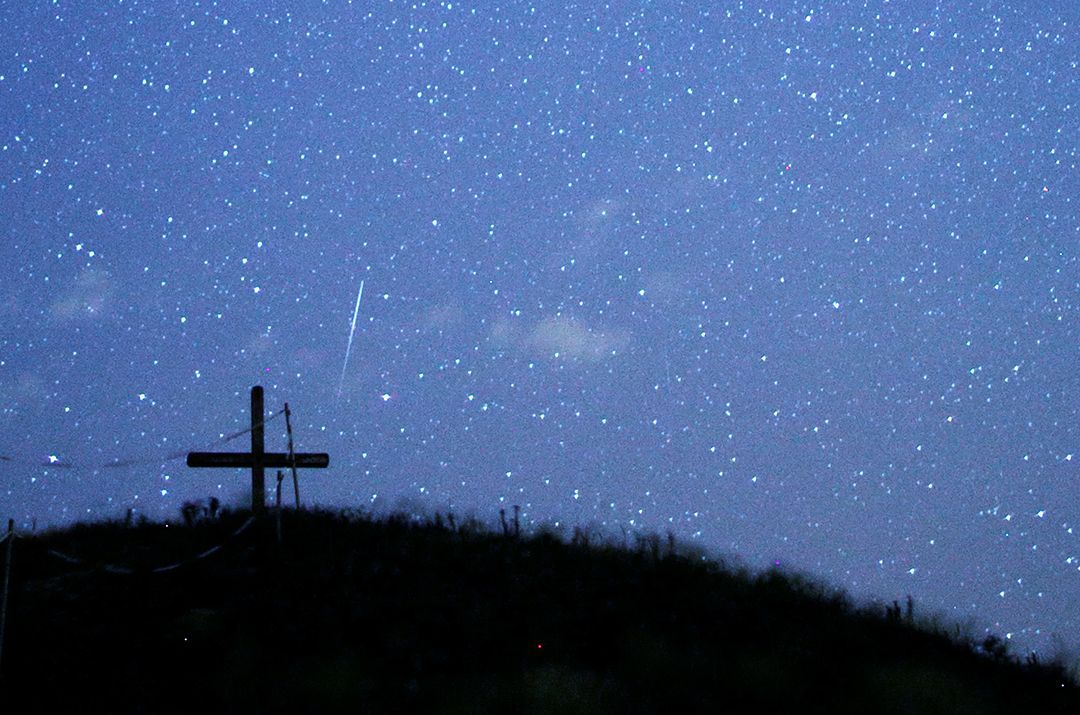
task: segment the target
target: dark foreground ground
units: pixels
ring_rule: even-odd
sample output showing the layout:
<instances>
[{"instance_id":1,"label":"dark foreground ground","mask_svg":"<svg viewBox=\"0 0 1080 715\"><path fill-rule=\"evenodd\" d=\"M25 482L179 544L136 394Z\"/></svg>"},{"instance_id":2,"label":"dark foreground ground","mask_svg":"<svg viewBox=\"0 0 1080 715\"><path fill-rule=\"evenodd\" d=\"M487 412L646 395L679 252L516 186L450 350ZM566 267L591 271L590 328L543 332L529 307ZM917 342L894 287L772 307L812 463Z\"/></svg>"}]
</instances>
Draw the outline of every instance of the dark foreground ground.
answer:
<instances>
[{"instance_id":1,"label":"dark foreground ground","mask_svg":"<svg viewBox=\"0 0 1080 715\"><path fill-rule=\"evenodd\" d=\"M746 574L685 554L662 538L639 539L625 549L541 536L493 534L472 524L401 517L377 520L353 514L306 512L285 514L282 545L277 545L272 518L229 538L249 515L236 513L186 526L103 524L87 525L16 540L0 678L3 712L257 712L608 713L691 712L1028 713L1080 713L1080 691L1061 666L1012 658L994 638L972 642L948 626L929 628L907 604L856 610L842 595L787 574ZM151 574L146 569L187 559L175 570ZM223 548L201 559L187 560L224 541ZM48 549L79 559L64 561Z\"/></svg>"}]
</instances>

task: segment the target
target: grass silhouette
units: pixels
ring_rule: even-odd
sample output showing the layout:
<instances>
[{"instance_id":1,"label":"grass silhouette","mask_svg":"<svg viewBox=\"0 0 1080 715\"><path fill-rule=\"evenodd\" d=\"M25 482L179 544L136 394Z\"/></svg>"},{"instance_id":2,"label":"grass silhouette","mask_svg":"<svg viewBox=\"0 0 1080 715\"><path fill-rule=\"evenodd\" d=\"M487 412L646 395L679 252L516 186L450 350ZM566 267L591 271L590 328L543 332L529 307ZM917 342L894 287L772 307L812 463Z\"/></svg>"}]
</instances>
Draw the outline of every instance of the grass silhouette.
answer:
<instances>
[{"instance_id":1,"label":"grass silhouette","mask_svg":"<svg viewBox=\"0 0 1080 715\"><path fill-rule=\"evenodd\" d=\"M1011 657L1002 641L992 636L981 641L916 616L913 602L856 608L845 595L797 574L734 569L654 534L617 546L579 529L567 543L551 530L524 535L516 513L501 515L497 530L450 514L425 517L401 514L379 518L357 512L286 511L283 542L277 543L272 517L229 539L249 514L215 509L215 518L188 508L183 525L125 521L78 525L18 540L1 685L7 712L97 711L124 712L359 712L534 713L757 712L964 713L1080 713L1080 691L1063 663ZM149 574L151 567L197 554L224 541L223 549L165 573ZM79 556L78 566L50 556L50 549ZM107 572L107 564L124 564L132 575Z\"/></svg>"}]
</instances>

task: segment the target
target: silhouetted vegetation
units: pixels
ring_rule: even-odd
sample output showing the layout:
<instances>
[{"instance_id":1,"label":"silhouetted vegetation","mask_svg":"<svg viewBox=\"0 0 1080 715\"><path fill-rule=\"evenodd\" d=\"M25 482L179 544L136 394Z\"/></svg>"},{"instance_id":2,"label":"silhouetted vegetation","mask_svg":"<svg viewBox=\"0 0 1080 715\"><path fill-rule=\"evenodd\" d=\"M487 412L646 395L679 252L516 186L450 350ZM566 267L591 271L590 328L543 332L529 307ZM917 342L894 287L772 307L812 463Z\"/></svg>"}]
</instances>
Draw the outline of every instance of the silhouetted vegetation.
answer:
<instances>
[{"instance_id":1,"label":"silhouetted vegetation","mask_svg":"<svg viewBox=\"0 0 1080 715\"><path fill-rule=\"evenodd\" d=\"M1080 691L1062 663L1012 657L1002 639L959 637L948 626L920 624L913 601L859 609L844 595L804 577L775 570L757 574L723 565L653 534L613 545L588 530L576 529L568 544L550 529L524 534L518 510L500 513L497 530L455 515L370 517L359 512L286 511L280 546L270 518L233 537L248 516L214 506L184 506L182 525L127 520L74 527L18 540L1 684L6 712L378 712L623 713L667 712L1080 713ZM176 560L185 564L163 574L148 569ZM78 565L51 555L49 549L79 557ZM121 563L134 574L111 573L106 566ZM190 559L224 541L226 546L204 558Z\"/></svg>"}]
</instances>

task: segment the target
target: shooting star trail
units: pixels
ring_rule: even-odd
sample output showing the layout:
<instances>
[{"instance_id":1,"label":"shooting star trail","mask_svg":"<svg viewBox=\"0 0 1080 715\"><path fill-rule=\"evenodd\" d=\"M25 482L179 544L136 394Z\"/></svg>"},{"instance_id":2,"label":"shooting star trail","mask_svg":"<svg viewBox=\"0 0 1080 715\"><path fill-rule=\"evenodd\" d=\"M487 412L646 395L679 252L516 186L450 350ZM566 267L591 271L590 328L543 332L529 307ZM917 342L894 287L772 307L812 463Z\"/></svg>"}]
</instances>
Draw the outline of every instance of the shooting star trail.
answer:
<instances>
[{"instance_id":1,"label":"shooting star trail","mask_svg":"<svg viewBox=\"0 0 1080 715\"><path fill-rule=\"evenodd\" d=\"M350 331L343 367L341 373L337 395L340 398L344 380L354 334L364 285L363 279L360 285L353 316Z\"/></svg>"}]
</instances>

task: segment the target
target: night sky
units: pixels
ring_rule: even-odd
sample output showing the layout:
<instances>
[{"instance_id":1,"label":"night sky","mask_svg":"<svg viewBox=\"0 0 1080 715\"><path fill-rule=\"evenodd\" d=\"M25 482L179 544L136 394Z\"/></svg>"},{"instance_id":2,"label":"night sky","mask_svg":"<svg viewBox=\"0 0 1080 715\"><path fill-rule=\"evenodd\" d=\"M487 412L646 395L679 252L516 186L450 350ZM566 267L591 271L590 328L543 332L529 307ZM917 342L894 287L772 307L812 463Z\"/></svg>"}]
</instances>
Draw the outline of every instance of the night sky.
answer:
<instances>
[{"instance_id":1,"label":"night sky","mask_svg":"<svg viewBox=\"0 0 1080 715\"><path fill-rule=\"evenodd\" d=\"M177 520L183 501L211 496L242 506L250 479L245 472L187 469L187 449L247 450L249 436L219 440L248 426L249 387L264 384L268 412L291 405L298 450L330 453L331 468L300 474L306 504L471 512L489 522L517 503L528 524L590 525L621 540L622 530L657 530L758 567L775 564L811 573L859 598L915 598L916 608L1007 635L1018 652L1080 646L1080 326L1077 7L1075 3L609 3L306 3L7 2L0 34L0 513L28 529L137 514ZM284 418L267 425L268 448L285 450ZM350 328L361 280L365 286L350 350Z\"/></svg>"}]
</instances>

